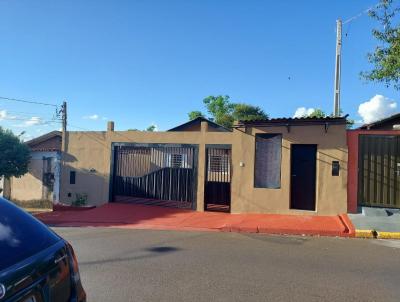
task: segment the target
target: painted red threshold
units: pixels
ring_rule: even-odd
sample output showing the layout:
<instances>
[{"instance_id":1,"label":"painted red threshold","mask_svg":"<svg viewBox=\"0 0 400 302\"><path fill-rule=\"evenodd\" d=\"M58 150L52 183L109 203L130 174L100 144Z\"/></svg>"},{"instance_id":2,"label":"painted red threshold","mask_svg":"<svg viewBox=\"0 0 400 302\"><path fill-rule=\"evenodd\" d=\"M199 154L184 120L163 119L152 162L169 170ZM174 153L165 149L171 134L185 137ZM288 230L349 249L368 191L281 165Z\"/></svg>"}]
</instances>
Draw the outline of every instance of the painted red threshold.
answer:
<instances>
[{"instance_id":1,"label":"painted red threshold","mask_svg":"<svg viewBox=\"0 0 400 302\"><path fill-rule=\"evenodd\" d=\"M83 211L56 211L38 214L35 216L48 225L60 226L107 227L135 229L181 230L236 232L274 234L335 236L350 237L354 236L354 228L346 214L338 216L312 216L265 214L233 214L210 212L203 212L143 205L113 203L89 210Z\"/></svg>"}]
</instances>

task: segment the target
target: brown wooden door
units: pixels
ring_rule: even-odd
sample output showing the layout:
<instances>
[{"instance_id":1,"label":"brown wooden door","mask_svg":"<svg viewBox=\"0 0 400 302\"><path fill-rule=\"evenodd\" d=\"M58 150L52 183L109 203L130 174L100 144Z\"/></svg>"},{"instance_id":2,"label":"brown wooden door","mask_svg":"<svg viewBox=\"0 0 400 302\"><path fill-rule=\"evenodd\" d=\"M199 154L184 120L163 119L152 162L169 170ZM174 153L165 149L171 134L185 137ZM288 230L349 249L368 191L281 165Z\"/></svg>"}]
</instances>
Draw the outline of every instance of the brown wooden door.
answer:
<instances>
[{"instance_id":1,"label":"brown wooden door","mask_svg":"<svg viewBox=\"0 0 400 302\"><path fill-rule=\"evenodd\" d=\"M400 208L400 136L386 135L360 135L359 140L359 170L358 201L359 205L366 206L374 206Z\"/></svg>"},{"instance_id":2,"label":"brown wooden door","mask_svg":"<svg viewBox=\"0 0 400 302\"><path fill-rule=\"evenodd\" d=\"M317 145L297 144L293 144L291 147L291 208L295 209L315 211L316 203L315 198L316 200L316 159Z\"/></svg>"}]
</instances>

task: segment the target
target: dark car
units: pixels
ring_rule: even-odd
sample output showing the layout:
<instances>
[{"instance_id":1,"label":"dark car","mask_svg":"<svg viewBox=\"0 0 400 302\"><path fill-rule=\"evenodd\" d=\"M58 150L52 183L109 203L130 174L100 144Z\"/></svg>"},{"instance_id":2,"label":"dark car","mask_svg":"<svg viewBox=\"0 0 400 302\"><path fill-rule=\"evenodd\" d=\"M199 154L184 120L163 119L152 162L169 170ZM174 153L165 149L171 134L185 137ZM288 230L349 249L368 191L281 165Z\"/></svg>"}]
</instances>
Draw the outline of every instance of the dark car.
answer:
<instances>
[{"instance_id":1,"label":"dark car","mask_svg":"<svg viewBox=\"0 0 400 302\"><path fill-rule=\"evenodd\" d=\"M73 302L79 302L86 301L86 295L81 283L76 256L71 245L35 218L5 199L0 198L0 302Z\"/></svg>"}]
</instances>

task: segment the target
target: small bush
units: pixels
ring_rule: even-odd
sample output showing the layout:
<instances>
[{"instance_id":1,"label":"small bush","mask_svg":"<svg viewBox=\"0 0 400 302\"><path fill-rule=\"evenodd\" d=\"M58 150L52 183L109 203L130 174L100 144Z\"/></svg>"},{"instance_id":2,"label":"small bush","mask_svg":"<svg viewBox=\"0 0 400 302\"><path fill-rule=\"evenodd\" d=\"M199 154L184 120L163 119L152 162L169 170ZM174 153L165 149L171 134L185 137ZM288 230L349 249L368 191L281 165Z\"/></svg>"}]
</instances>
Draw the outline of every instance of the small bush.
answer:
<instances>
[{"instance_id":1,"label":"small bush","mask_svg":"<svg viewBox=\"0 0 400 302\"><path fill-rule=\"evenodd\" d=\"M75 197L75 201L72 202L73 207L74 206L85 206L87 204L87 200L88 198L87 194L77 194L79 193L75 194L76 198Z\"/></svg>"}]
</instances>

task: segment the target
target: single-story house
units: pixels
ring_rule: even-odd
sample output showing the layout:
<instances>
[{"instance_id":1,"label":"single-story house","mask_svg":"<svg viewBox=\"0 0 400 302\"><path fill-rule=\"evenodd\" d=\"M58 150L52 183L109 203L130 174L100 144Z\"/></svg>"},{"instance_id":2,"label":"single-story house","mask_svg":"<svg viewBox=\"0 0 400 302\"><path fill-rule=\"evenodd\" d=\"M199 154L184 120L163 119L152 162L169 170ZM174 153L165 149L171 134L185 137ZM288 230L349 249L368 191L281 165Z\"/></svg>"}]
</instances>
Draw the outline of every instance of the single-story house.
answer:
<instances>
[{"instance_id":1,"label":"single-story house","mask_svg":"<svg viewBox=\"0 0 400 302\"><path fill-rule=\"evenodd\" d=\"M19 178L12 177L8 181L8 185L7 196L12 200L24 202L24 201L45 200L55 202L55 203L59 201L60 182L60 169L61 149L62 141L61 132L57 131L53 131L29 141L25 142L31 151L30 155L31 157L28 169L28 173Z\"/></svg>"},{"instance_id":2,"label":"single-story house","mask_svg":"<svg viewBox=\"0 0 400 302\"><path fill-rule=\"evenodd\" d=\"M349 152L348 200L348 205L349 213L357 213L362 206L375 207L400 208L400 113L369 124L364 125L357 129L353 130L349 130L347 136Z\"/></svg>"},{"instance_id":3,"label":"single-story house","mask_svg":"<svg viewBox=\"0 0 400 302\"><path fill-rule=\"evenodd\" d=\"M114 131L114 122L108 122L107 131L69 131L63 134L61 164L60 201L67 204L83 199L89 205L99 205L109 202L135 202L166 205L192 209L197 211L222 210L234 213L262 213L335 215L347 212L347 167L348 153L346 139L346 118L285 118L238 122L232 129L227 129L204 118L199 118L164 132L124 131Z\"/></svg>"}]
</instances>

